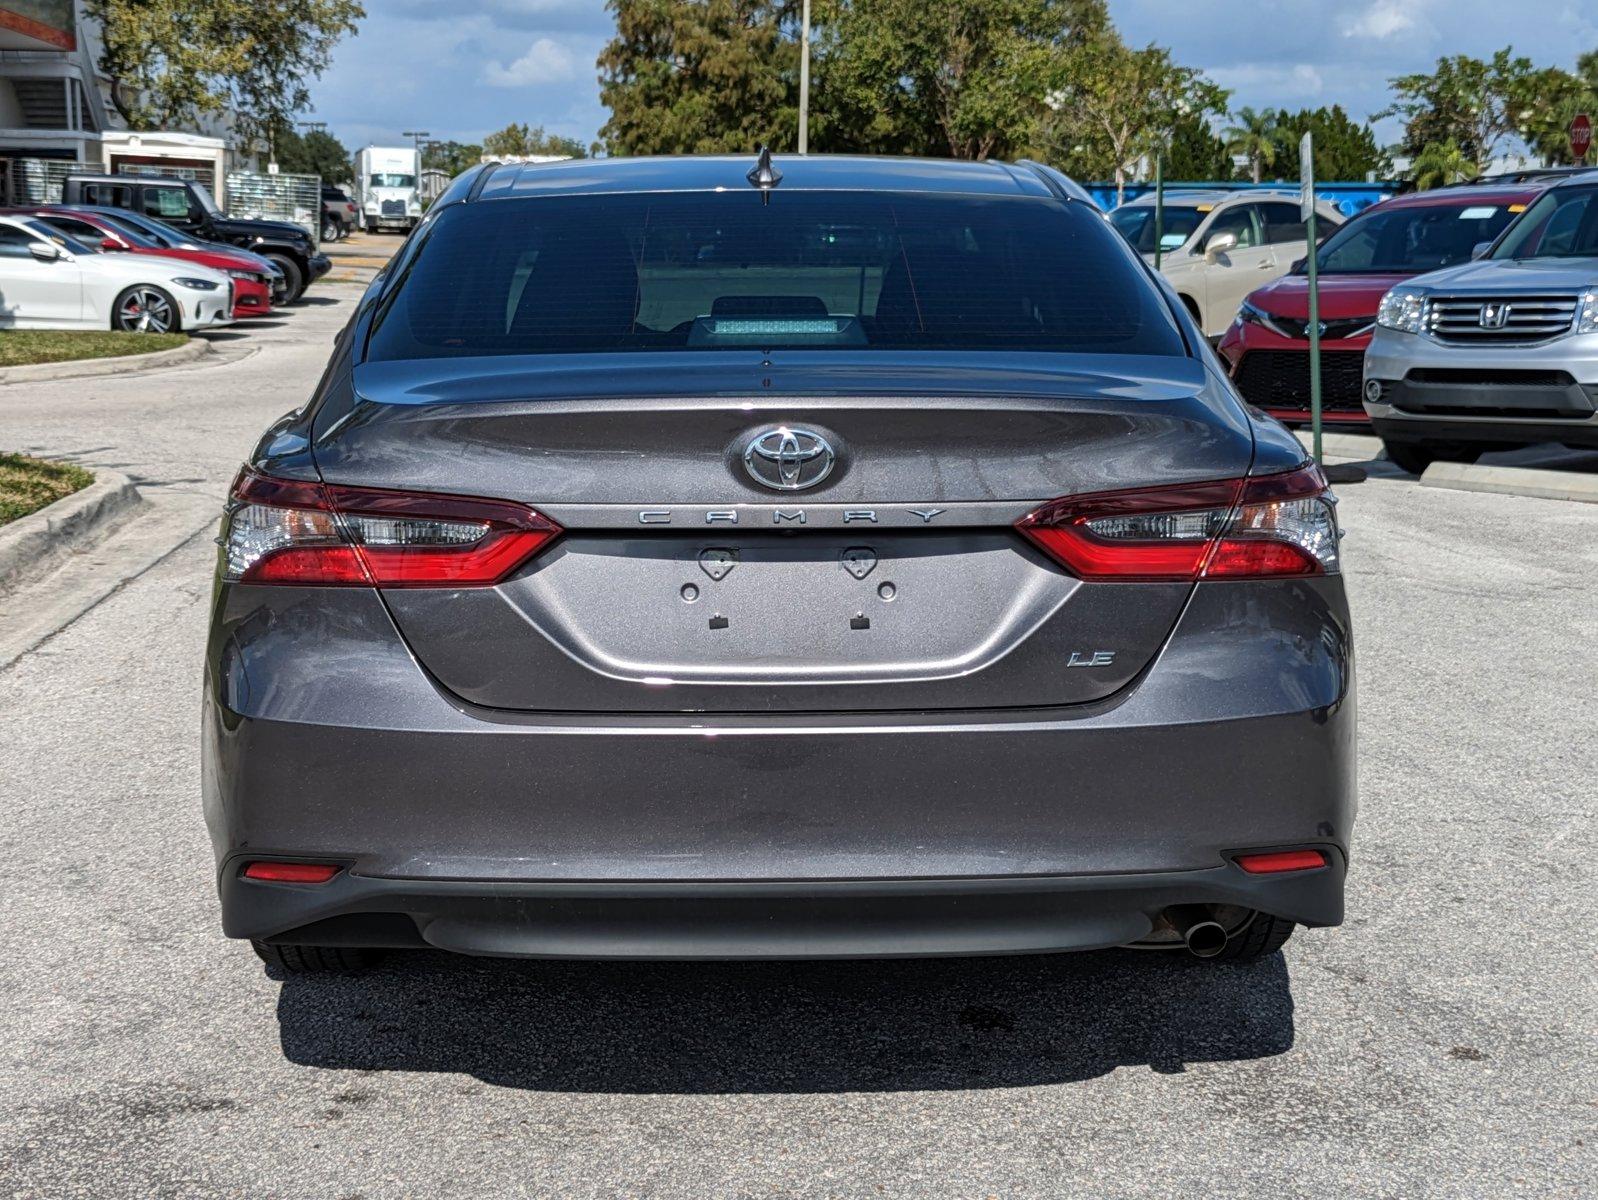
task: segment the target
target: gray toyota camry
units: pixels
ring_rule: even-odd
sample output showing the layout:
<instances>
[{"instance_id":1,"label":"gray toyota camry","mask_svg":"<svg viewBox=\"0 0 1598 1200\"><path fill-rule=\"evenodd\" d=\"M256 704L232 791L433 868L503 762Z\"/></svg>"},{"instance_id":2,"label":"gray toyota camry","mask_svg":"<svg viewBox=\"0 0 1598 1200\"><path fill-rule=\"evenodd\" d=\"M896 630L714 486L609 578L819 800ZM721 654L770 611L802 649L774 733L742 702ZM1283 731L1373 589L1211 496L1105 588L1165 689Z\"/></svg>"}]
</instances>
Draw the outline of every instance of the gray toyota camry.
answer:
<instances>
[{"instance_id":1,"label":"gray toyota camry","mask_svg":"<svg viewBox=\"0 0 1598 1200\"><path fill-rule=\"evenodd\" d=\"M1353 659L1333 495L1290 434L1240 401L1191 319L1071 181L1043 165L753 155L485 166L457 178L361 300L312 396L267 431L233 485L223 527L205 683L203 788L226 929L283 972L355 969L386 948L433 947L472 955L617 958L822 958L1033 953L1125 946L1237 961L1276 952L1296 926L1338 925L1355 800Z\"/></svg>"}]
</instances>

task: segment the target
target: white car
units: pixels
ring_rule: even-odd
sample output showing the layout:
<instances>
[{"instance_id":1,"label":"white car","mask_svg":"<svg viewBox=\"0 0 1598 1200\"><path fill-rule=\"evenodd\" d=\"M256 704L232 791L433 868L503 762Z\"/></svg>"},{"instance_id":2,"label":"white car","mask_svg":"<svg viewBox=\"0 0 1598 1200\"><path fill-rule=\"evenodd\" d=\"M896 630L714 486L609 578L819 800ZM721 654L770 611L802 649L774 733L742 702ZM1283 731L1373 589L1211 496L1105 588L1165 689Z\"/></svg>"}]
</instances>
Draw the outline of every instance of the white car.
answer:
<instances>
[{"instance_id":1,"label":"white car","mask_svg":"<svg viewBox=\"0 0 1598 1200\"><path fill-rule=\"evenodd\" d=\"M1243 299L1258 287L1289 272L1295 262L1308 255L1308 243L1296 191L1214 191L1169 191L1165 194L1160 231L1161 271L1187 305L1206 336L1219 338L1233 320ZM1107 218L1152 265L1155 247L1155 199L1151 193L1114 209ZM1337 208L1325 202L1317 202L1317 234L1324 237L1346 220Z\"/></svg>"},{"instance_id":2,"label":"white car","mask_svg":"<svg viewBox=\"0 0 1598 1200\"><path fill-rule=\"evenodd\" d=\"M102 253L30 218L0 216L0 329L99 329L158 332L190 331L232 324L232 282L221 272L195 263L149 255Z\"/></svg>"}]
</instances>

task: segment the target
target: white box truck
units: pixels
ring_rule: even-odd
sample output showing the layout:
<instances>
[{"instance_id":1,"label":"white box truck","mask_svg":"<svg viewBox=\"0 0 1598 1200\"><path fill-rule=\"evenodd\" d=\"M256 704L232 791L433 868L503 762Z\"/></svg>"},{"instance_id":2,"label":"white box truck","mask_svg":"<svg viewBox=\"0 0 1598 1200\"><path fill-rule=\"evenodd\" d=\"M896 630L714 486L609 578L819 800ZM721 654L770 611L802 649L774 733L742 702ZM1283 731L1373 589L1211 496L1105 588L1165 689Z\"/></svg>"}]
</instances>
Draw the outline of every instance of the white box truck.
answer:
<instances>
[{"instance_id":1,"label":"white box truck","mask_svg":"<svg viewBox=\"0 0 1598 1200\"><path fill-rule=\"evenodd\" d=\"M356 200L363 226L368 233L381 229L408 231L420 221L422 210L418 189L419 161L417 151L410 147L381 147L372 146L357 151L354 165Z\"/></svg>"}]
</instances>

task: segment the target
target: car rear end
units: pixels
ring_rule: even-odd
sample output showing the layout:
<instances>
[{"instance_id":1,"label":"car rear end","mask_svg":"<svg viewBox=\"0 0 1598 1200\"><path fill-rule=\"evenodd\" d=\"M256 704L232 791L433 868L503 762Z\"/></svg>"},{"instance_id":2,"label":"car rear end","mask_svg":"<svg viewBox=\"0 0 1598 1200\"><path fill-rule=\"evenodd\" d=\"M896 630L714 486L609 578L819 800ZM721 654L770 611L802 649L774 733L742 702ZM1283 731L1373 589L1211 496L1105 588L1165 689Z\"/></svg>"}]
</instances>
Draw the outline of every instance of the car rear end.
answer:
<instances>
[{"instance_id":1,"label":"car rear end","mask_svg":"<svg viewBox=\"0 0 1598 1200\"><path fill-rule=\"evenodd\" d=\"M736 160L609 164L599 184L546 168L485 173L444 199L364 302L314 400L271 430L235 485L224 532L204 691L204 791L228 933L268 946L428 946L475 954L568 957L829 957L1053 951L1138 943L1232 954L1294 924L1338 924L1354 799L1352 653L1332 495L1285 430L1252 419L1194 349L1198 336L1098 216L1028 169L794 159L777 191L751 189Z\"/></svg>"}]
</instances>

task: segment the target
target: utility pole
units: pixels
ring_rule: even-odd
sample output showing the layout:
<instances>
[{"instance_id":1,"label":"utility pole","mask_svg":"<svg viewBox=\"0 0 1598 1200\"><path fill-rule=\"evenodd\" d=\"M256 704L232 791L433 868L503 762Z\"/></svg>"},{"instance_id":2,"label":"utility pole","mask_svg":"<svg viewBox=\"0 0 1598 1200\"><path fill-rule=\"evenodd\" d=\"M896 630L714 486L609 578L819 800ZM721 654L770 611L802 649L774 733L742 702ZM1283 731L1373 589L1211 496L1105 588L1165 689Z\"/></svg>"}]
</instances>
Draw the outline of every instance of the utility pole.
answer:
<instances>
[{"instance_id":1,"label":"utility pole","mask_svg":"<svg viewBox=\"0 0 1598 1200\"><path fill-rule=\"evenodd\" d=\"M402 136L413 139L413 146L417 154L419 164L421 157L423 140L431 137L430 131L403 131Z\"/></svg>"},{"instance_id":2,"label":"utility pole","mask_svg":"<svg viewBox=\"0 0 1598 1200\"><path fill-rule=\"evenodd\" d=\"M803 0L798 129L798 154L808 154L808 121L810 58L810 0Z\"/></svg>"},{"instance_id":3,"label":"utility pole","mask_svg":"<svg viewBox=\"0 0 1598 1200\"><path fill-rule=\"evenodd\" d=\"M1322 392L1318 279L1318 253L1314 188L1313 141L1311 133L1306 131L1300 142L1301 216L1305 224L1308 252L1306 263L1307 273L1310 391L1313 457L1318 466L1323 461L1322 428Z\"/></svg>"}]
</instances>

